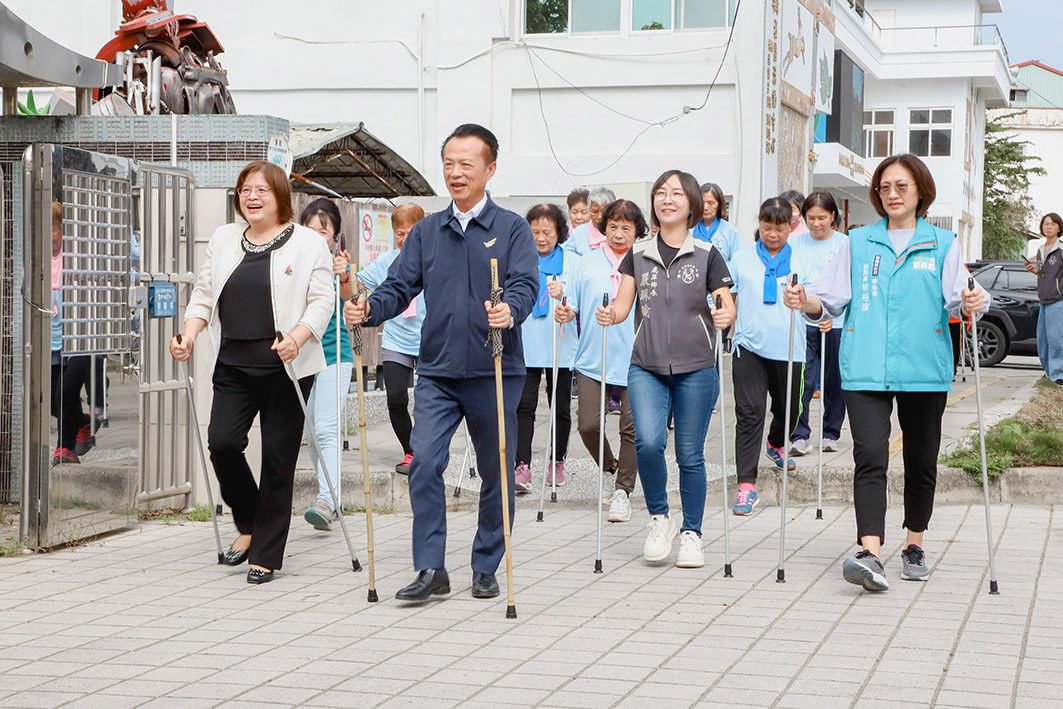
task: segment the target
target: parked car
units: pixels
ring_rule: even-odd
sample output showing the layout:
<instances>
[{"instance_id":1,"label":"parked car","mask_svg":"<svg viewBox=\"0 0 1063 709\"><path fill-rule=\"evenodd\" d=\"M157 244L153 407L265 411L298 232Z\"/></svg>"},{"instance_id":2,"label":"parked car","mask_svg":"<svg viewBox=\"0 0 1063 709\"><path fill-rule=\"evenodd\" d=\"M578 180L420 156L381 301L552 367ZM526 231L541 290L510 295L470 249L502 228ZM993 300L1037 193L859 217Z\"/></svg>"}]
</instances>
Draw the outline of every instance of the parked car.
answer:
<instances>
[{"instance_id":1,"label":"parked car","mask_svg":"<svg viewBox=\"0 0 1063 709\"><path fill-rule=\"evenodd\" d=\"M993 366L999 363L1009 354L1037 356L1036 327L1039 308L1036 276L1026 270L1022 261L981 261L968 265L979 284L989 291L993 301L987 313L978 323L978 334L979 362L981 366ZM968 356L970 353L970 339L965 339Z\"/></svg>"}]
</instances>

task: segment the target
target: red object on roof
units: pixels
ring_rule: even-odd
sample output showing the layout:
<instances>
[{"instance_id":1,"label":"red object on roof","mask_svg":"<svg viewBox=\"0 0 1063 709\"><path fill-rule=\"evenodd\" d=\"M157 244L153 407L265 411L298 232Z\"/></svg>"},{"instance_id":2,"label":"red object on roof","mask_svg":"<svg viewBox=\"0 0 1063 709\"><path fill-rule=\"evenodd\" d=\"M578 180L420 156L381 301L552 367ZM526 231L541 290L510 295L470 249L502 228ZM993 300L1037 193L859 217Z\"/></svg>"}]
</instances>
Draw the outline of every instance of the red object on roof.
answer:
<instances>
[{"instance_id":1,"label":"red object on roof","mask_svg":"<svg viewBox=\"0 0 1063 709\"><path fill-rule=\"evenodd\" d=\"M1011 68L1020 68L1030 66L1035 66L1039 68L1063 77L1063 71L1047 65L1037 60L1030 60L1014 64L1013 64Z\"/></svg>"},{"instance_id":2,"label":"red object on roof","mask_svg":"<svg viewBox=\"0 0 1063 709\"><path fill-rule=\"evenodd\" d=\"M96 58L113 62L118 54L152 42L160 42L176 49L183 46L188 46L197 52L211 52L216 55L223 53L224 49L220 42L206 23L200 21L193 15L173 15L169 10L160 12L150 11L120 25L115 32L116 36L99 51Z\"/></svg>"}]
</instances>

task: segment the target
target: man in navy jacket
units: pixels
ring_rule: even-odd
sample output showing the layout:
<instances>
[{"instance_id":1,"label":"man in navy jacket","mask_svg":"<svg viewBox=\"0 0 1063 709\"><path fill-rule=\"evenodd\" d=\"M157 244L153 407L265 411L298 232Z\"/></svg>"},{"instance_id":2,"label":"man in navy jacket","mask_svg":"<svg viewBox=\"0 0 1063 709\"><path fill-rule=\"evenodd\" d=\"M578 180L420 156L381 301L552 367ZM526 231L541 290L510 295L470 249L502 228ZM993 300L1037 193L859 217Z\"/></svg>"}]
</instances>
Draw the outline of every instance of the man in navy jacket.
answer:
<instances>
[{"instance_id":1,"label":"man in navy jacket","mask_svg":"<svg viewBox=\"0 0 1063 709\"><path fill-rule=\"evenodd\" d=\"M398 259L391 265L386 281L372 294L364 306L348 303L344 312L349 324L375 326L400 314L422 290L427 313L422 332L411 441L413 459L409 473L410 497L414 516L412 542L416 581L396 593L398 600L419 601L451 591L445 566L446 502L443 474L448 460L450 441L463 416L467 421L482 477L478 525L472 551L473 597L490 598L500 594L495 574L504 552L493 357L489 342L489 328L502 329L504 409L507 440L515 440L517 405L522 392L525 372L520 325L531 312L539 288L538 261L530 228L523 218L494 204L487 195L486 186L496 170L498 143L494 135L481 125L467 124L457 127L442 145L443 175L453 201L449 207L422 220L412 230ZM502 295L502 302L492 309L490 261L497 258ZM507 446L510 518L513 512L513 446Z\"/></svg>"}]
</instances>

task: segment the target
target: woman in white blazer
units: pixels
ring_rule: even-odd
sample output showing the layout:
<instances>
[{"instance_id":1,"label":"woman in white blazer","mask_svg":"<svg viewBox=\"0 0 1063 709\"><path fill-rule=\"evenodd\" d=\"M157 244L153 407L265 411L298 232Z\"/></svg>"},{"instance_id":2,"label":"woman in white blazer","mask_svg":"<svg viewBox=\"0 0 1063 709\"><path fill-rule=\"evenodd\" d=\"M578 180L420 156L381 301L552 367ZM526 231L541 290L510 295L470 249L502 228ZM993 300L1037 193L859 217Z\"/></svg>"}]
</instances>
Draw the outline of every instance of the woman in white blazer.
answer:
<instances>
[{"instance_id":1,"label":"woman in white blazer","mask_svg":"<svg viewBox=\"0 0 1063 709\"><path fill-rule=\"evenodd\" d=\"M242 171L236 183L235 210L247 223L227 224L217 229L211 238L185 313L181 343L172 338L169 351L180 362L191 357L197 336L206 328L214 351L213 402L208 430L208 447L223 499L231 508L239 535L225 554L224 563L235 566L250 561L247 583L259 584L271 581L275 570L281 568L291 517L294 473L304 423L300 405L284 365L291 362L304 395L309 395L314 375L327 366L320 342L333 311L332 264L325 242L312 230L292 223L291 193L286 175L276 165L263 161L252 161ZM258 486L244 455L248 432L256 415L261 418L262 462Z\"/></svg>"}]
</instances>

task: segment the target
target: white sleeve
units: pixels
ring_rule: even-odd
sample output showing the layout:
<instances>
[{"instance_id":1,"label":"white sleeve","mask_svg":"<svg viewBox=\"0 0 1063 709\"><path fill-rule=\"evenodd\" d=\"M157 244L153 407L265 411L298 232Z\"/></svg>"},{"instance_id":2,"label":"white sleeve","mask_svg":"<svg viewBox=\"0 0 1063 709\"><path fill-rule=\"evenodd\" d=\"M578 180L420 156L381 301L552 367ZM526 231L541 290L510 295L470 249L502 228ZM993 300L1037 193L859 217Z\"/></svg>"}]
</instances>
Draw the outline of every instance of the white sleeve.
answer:
<instances>
[{"instance_id":1,"label":"white sleeve","mask_svg":"<svg viewBox=\"0 0 1063 709\"><path fill-rule=\"evenodd\" d=\"M816 278L809 290L810 294L816 296L820 301L823 308L821 315L817 318L806 316L809 321L816 322L823 319L839 319L843 317L852 297L851 288L851 254L849 242L847 239Z\"/></svg>"},{"instance_id":2,"label":"white sleeve","mask_svg":"<svg viewBox=\"0 0 1063 709\"><path fill-rule=\"evenodd\" d=\"M968 287L969 271L962 262L957 238L952 243L946 255L942 271L942 295L945 302L945 308L954 317L961 318L960 307L962 300L962 291ZM983 293L985 301L982 311L977 314L979 318L987 312L990 306L991 295L975 280L976 288Z\"/></svg>"}]
</instances>

